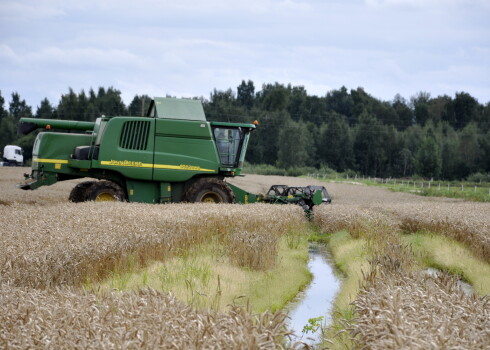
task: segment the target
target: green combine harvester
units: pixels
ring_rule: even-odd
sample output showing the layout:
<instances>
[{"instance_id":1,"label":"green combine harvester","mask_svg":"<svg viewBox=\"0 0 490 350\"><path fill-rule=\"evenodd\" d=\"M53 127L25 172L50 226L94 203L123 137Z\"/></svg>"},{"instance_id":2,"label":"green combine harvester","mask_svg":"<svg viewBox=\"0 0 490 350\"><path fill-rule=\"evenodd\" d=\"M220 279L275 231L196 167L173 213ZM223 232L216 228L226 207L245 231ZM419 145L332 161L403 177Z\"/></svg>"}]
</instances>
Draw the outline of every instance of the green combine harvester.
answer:
<instances>
[{"instance_id":1,"label":"green combine harvester","mask_svg":"<svg viewBox=\"0 0 490 350\"><path fill-rule=\"evenodd\" d=\"M310 212L314 205L331 202L325 187L291 187L279 185L273 186L266 195L255 195L226 182L226 178L240 175L250 135L258 123L248 124L239 123L207 122L200 100L165 98L156 98L152 101L146 117L119 116L113 117L102 116L94 122L71 121L30 118L21 118L19 128L20 134L27 134L39 128L46 129L37 135L33 148L32 174L25 174L25 182L18 187L25 190L32 190L61 181L82 178L99 179L79 183L70 193L69 200L73 202L96 201L122 201L152 203L198 202L229 203L253 203L258 201L273 203L296 203Z\"/></svg>"}]
</instances>

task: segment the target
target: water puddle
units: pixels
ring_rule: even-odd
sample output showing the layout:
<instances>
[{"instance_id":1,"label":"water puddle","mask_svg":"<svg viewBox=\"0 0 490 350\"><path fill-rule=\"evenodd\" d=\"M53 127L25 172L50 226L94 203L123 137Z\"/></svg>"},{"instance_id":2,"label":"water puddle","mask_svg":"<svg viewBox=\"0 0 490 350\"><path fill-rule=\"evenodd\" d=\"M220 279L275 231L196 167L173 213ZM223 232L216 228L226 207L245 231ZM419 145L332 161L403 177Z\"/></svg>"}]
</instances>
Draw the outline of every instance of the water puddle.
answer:
<instances>
[{"instance_id":1,"label":"water puddle","mask_svg":"<svg viewBox=\"0 0 490 350\"><path fill-rule=\"evenodd\" d=\"M458 286L463 292L466 296L471 296L475 293L472 285L461 280L458 280L457 283ZM437 269L433 268L428 268L421 273L429 276L436 277L441 274L441 271Z\"/></svg>"},{"instance_id":2,"label":"water puddle","mask_svg":"<svg viewBox=\"0 0 490 350\"><path fill-rule=\"evenodd\" d=\"M313 345L320 342L321 338L321 330L319 329L313 332L315 325L321 325L325 327L329 325L331 321L331 309L334 298L340 286L340 281L335 274L329 253L324 245L311 245L309 248L309 257L308 267L313 276L312 281L285 309L291 319L289 322L289 328L295 333L295 337L291 339L291 342L302 341L310 345ZM304 327L309 325L311 329L306 333L303 332ZM313 319L323 317L315 322Z\"/></svg>"}]
</instances>

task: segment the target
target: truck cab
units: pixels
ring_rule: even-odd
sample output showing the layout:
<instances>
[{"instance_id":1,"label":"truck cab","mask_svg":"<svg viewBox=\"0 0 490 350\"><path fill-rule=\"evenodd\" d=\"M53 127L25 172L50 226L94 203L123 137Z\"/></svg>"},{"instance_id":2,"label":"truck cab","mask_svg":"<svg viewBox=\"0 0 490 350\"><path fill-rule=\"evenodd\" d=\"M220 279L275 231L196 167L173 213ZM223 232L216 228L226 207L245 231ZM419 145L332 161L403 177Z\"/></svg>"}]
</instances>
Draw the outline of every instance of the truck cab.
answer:
<instances>
[{"instance_id":1,"label":"truck cab","mask_svg":"<svg viewBox=\"0 0 490 350\"><path fill-rule=\"evenodd\" d=\"M3 165L8 166L22 166L24 161L23 156L23 151L21 147L14 145L6 145L4 148L2 157L3 161Z\"/></svg>"}]
</instances>

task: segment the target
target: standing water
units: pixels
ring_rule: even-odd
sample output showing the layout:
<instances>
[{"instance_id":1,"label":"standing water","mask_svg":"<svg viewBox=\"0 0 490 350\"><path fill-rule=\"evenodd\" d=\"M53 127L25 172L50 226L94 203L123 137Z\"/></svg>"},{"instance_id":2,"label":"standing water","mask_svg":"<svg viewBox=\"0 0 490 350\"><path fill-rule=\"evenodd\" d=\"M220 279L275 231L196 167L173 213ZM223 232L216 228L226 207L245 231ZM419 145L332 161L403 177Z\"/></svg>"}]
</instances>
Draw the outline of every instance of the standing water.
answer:
<instances>
[{"instance_id":1,"label":"standing water","mask_svg":"<svg viewBox=\"0 0 490 350\"><path fill-rule=\"evenodd\" d=\"M295 300L285 307L290 318L289 327L296 334L291 338L291 343L301 341L311 345L321 342L321 331L319 328L313 333L311 329L306 333L303 332L305 326L310 325L314 328L315 324L324 327L328 326L331 321L331 313L334 298L340 286L340 281L335 275L331 262L329 254L325 246L319 245L311 245L309 248L309 258L308 267L313 276L311 283L301 292L300 292ZM314 322L314 318L324 317ZM313 325L308 321L312 319Z\"/></svg>"}]
</instances>

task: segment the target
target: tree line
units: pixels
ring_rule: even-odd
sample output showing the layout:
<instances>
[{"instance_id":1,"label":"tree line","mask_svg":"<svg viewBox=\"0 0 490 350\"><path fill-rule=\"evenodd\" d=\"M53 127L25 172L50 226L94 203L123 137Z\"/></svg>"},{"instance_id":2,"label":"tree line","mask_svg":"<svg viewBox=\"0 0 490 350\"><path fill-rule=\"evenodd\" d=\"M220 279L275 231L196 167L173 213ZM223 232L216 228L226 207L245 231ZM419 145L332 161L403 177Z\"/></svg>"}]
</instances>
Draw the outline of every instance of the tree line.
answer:
<instances>
[{"instance_id":1,"label":"tree line","mask_svg":"<svg viewBox=\"0 0 490 350\"><path fill-rule=\"evenodd\" d=\"M490 103L483 104L466 92L459 92L453 97L447 95L434 97L426 92L419 92L408 100L397 94L392 101L384 101L370 95L362 88L348 90L344 87L328 92L323 96L309 95L304 87L280 84L264 84L257 92L253 82L249 80L240 82L236 90L213 90L209 98L198 97L202 100L208 121L250 122L256 119L261 123L251 138L246 159L253 164L268 164L283 168L304 167L327 167L340 172L349 171L368 176L387 177L421 176L428 178L452 180L465 178L476 173L490 174ZM34 135L20 136L16 134L16 126L20 117L32 117L92 121L103 114L141 116L146 114L151 98L146 95L136 95L127 107L122 100L120 91L111 87L107 88L99 87L96 93L93 89L76 93L71 89L62 96L57 106L52 105L47 98L42 100L35 113L16 92L12 93L8 108L0 90L0 150L6 144L16 144L24 148L26 156L30 156Z\"/></svg>"}]
</instances>

